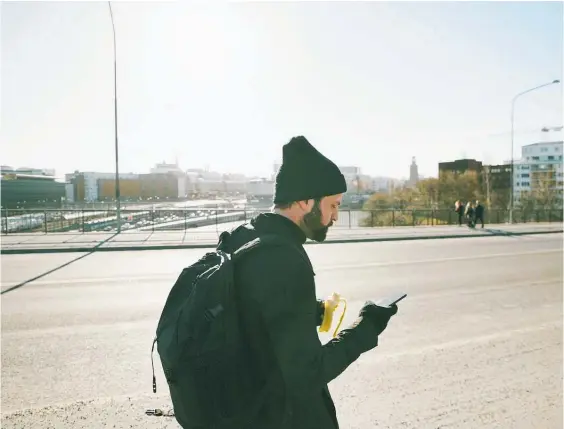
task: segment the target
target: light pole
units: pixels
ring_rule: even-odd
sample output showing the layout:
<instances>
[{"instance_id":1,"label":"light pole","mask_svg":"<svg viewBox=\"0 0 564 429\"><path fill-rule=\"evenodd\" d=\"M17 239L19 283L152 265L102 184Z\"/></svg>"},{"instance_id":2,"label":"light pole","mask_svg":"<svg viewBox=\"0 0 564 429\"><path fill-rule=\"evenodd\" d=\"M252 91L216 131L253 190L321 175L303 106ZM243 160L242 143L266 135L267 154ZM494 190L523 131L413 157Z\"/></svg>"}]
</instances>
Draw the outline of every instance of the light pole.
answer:
<instances>
[{"instance_id":1,"label":"light pole","mask_svg":"<svg viewBox=\"0 0 564 429\"><path fill-rule=\"evenodd\" d=\"M511 161L510 184L510 202L509 219L509 223L512 223L513 218L514 198L514 117L515 103L517 99L523 95L547 86L560 83L560 80L555 80L524 91L514 96L511 107Z\"/></svg>"},{"instance_id":2,"label":"light pole","mask_svg":"<svg viewBox=\"0 0 564 429\"><path fill-rule=\"evenodd\" d=\"M118 121L117 98L117 80L116 39L114 22L112 9L110 0L108 3L112 25L113 35L114 75L114 120L115 126L114 130L115 136L115 189L116 207L117 229L118 235L121 231L121 218L120 195L119 166L119 156L118 133Z\"/></svg>"}]
</instances>

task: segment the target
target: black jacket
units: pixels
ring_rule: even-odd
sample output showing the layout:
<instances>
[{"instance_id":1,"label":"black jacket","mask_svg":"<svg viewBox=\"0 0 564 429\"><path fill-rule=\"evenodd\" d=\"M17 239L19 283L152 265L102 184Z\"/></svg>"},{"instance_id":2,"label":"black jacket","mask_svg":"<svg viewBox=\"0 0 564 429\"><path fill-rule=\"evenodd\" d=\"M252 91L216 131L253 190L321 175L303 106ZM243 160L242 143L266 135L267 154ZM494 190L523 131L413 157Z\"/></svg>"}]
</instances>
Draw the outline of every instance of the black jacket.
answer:
<instances>
[{"instance_id":1,"label":"black jacket","mask_svg":"<svg viewBox=\"0 0 564 429\"><path fill-rule=\"evenodd\" d=\"M484 207L480 204L478 204L475 208L475 216L479 218L482 218L484 214Z\"/></svg>"},{"instance_id":2,"label":"black jacket","mask_svg":"<svg viewBox=\"0 0 564 429\"><path fill-rule=\"evenodd\" d=\"M269 382L270 389L261 396L264 402L248 429L268 429L337 429L338 425L335 408L327 384L340 374L365 351L362 338L377 336L370 323L359 323L341 332L338 337L324 345L320 342L317 331L322 316L320 302L316 299L313 267L303 247L307 237L296 224L281 215L270 213L260 215L248 224L234 230L229 240L228 248L236 248L260 234L277 234L289 240L295 247L267 247L254 251L238 261L235 271L235 281L241 313L241 324L248 357L247 393L239 396L239 401L247 401Z\"/></svg>"}]
</instances>

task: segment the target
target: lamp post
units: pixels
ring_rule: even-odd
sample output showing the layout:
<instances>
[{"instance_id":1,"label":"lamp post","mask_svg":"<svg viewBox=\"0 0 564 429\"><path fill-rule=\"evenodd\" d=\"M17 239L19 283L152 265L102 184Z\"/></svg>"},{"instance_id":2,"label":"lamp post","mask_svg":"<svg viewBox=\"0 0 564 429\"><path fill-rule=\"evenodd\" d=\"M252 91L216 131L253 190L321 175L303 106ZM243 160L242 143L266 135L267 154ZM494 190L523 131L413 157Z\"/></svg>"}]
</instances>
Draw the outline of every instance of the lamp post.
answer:
<instances>
[{"instance_id":1,"label":"lamp post","mask_svg":"<svg viewBox=\"0 0 564 429\"><path fill-rule=\"evenodd\" d=\"M516 100L521 96L539 89L551 85L560 83L560 80L554 80L551 82L549 82L524 91L514 96L511 106L511 165L510 188L510 202L509 219L509 223L512 223L513 219L514 197L514 113Z\"/></svg>"},{"instance_id":2,"label":"lamp post","mask_svg":"<svg viewBox=\"0 0 564 429\"><path fill-rule=\"evenodd\" d=\"M112 9L110 0L108 1L113 33L113 48L114 70L114 122L115 126L114 130L115 136L115 192L116 206L117 228L117 233L121 233L121 218L120 195L119 166L119 156L118 133L118 121L117 98L117 78L116 41L115 28Z\"/></svg>"}]
</instances>

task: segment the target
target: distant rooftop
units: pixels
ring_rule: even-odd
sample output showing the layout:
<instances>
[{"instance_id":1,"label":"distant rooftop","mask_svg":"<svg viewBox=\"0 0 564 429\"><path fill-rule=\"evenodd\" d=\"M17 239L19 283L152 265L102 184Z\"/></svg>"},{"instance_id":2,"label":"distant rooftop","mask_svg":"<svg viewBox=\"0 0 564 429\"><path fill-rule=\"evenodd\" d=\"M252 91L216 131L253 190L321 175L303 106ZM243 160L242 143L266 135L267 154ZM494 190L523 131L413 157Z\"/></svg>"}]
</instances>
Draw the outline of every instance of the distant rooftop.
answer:
<instances>
[{"instance_id":1,"label":"distant rooftop","mask_svg":"<svg viewBox=\"0 0 564 429\"><path fill-rule=\"evenodd\" d=\"M522 146L525 147L538 146L545 145L551 145L558 144L562 145L563 143L563 141L552 141L548 142L538 142L525 145Z\"/></svg>"},{"instance_id":2,"label":"distant rooftop","mask_svg":"<svg viewBox=\"0 0 564 429\"><path fill-rule=\"evenodd\" d=\"M7 173L2 173L1 177L3 180L24 179L30 179L49 180L53 181L57 178L54 176L47 175L41 174L42 175L36 174L27 174L16 172L11 172Z\"/></svg>"}]
</instances>

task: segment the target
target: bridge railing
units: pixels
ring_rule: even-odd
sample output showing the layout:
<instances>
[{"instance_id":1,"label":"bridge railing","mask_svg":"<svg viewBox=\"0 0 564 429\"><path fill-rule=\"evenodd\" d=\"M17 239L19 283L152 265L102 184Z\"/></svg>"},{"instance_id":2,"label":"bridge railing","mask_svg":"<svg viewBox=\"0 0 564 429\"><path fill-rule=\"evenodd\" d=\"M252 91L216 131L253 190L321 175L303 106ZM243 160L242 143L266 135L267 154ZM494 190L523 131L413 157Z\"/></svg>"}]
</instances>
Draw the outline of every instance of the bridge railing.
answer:
<instances>
[{"instance_id":1,"label":"bridge railing","mask_svg":"<svg viewBox=\"0 0 564 429\"><path fill-rule=\"evenodd\" d=\"M42 233L115 231L118 223L115 210L111 209L55 210L47 209L43 210L1 209L1 234L20 233ZM183 230L227 223L242 223L262 212L267 212L267 208L260 209L248 207L236 209L184 208L121 210L121 231L137 232ZM340 211L335 227L340 228L427 226L458 225L458 215L451 209L377 210L353 210L345 209ZM563 222L563 213L561 209L542 210L513 210L513 223L544 222ZM504 224L509 222L509 210L485 210L485 220L486 224Z\"/></svg>"}]
</instances>

